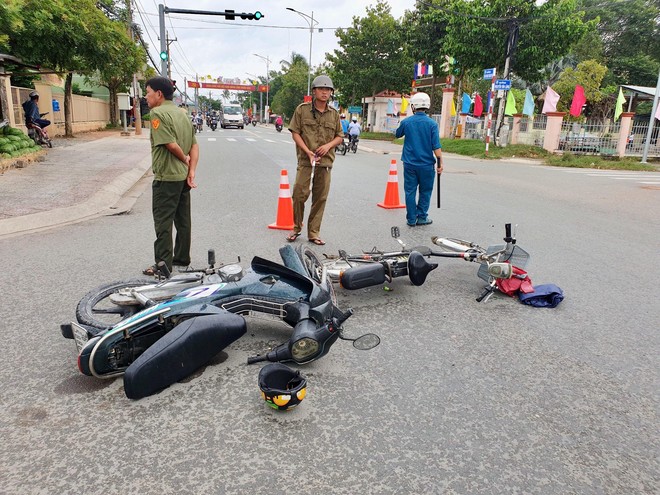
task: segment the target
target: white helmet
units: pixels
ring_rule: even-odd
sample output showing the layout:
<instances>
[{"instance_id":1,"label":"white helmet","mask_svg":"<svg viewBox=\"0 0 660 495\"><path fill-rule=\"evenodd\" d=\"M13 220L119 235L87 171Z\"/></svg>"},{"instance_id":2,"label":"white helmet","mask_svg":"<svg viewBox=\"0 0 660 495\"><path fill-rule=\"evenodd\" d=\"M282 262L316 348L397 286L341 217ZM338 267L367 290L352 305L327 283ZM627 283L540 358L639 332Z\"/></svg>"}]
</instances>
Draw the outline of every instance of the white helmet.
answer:
<instances>
[{"instance_id":1,"label":"white helmet","mask_svg":"<svg viewBox=\"0 0 660 495\"><path fill-rule=\"evenodd\" d=\"M430 109L430 99L429 95L423 92L418 92L413 95L410 100L410 103L414 111L425 109L427 110Z\"/></svg>"}]
</instances>

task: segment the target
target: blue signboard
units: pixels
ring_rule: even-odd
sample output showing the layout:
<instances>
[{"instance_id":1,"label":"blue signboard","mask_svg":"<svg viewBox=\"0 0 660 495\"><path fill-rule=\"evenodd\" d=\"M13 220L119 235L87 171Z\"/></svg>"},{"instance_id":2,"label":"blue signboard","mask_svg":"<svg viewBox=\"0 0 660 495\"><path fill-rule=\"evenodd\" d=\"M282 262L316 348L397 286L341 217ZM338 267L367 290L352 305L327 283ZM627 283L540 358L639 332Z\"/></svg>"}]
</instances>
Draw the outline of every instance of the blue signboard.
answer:
<instances>
[{"instance_id":1,"label":"blue signboard","mask_svg":"<svg viewBox=\"0 0 660 495\"><path fill-rule=\"evenodd\" d=\"M60 110L60 105L58 100L54 99L53 98L52 103L53 111L55 112L59 112Z\"/></svg>"},{"instance_id":2,"label":"blue signboard","mask_svg":"<svg viewBox=\"0 0 660 495\"><path fill-rule=\"evenodd\" d=\"M354 114L361 114L362 112L362 107L360 106L349 106L348 111L349 113Z\"/></svg>"},{"instance_id":3,"label":"blue signboard","mask_svg":"<svg viewBox=\"0 0 660 495\"><path fill-rule=\"evenodd\" d=\"M496 68L491 68L489 69L485 69L484 72L483 79L492 79L495 75Z\"/></svg>"},{"instance_id":4,"label":"blue signboard","mask_svg":"<svg viewBox=\"0 0 660 495\"><path fill-rule=\"evenodd\" d=\"M501 90L507 91L511 89L511 80L505 80L500 79L496 80L494 85L494 89L498 91Z\"/></svg>"}]
</instances>

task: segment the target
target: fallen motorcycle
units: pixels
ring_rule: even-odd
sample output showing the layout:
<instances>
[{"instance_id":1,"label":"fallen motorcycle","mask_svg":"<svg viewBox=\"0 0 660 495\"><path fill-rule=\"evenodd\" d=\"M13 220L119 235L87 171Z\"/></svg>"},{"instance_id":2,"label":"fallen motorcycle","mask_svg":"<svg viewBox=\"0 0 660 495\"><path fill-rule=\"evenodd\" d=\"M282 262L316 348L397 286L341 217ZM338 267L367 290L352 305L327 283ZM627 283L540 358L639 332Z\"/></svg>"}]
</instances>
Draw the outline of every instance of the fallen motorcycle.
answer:
<instances>
[{"instance_id":1,"label":"fallen motorcycle","mask_svg":"<svg viewBox=\"0 0 660 495\"><path fill-rule=\"evenodd\" d=\"M76 312L78 321L61 325L62 336L75 340L78 351L78 368L84 374L102 379L124 375L124 390L129 398L138 399L152 394L186 377L205 364L220 351L246 333L246 322L243 317L259 313L275 317L294 328L288 340L265 354L248 358L248 364L262 361L308 363L325 356L337 339L350 340L357 349L371 349L380 343L378 336L370 333L355 339L344 336L342 324L354 313L351 309L343 313L337 306L332 283L327 276L323 265L312 250L302 245L296 252L290 245L279 249L284 265L258 257L253 258L250 269L244 272L239 265L224 265L217 269L212 265L198 273L176 275L163 281L138 281L107 284L88 293L80 302ZM97 315L118 315L122 320L111 326L99 326ZM174 295L178 285L191 284L188 288ZM161 303L150 299L149 294L160 296Z\"/></svg>"}]
</instances>

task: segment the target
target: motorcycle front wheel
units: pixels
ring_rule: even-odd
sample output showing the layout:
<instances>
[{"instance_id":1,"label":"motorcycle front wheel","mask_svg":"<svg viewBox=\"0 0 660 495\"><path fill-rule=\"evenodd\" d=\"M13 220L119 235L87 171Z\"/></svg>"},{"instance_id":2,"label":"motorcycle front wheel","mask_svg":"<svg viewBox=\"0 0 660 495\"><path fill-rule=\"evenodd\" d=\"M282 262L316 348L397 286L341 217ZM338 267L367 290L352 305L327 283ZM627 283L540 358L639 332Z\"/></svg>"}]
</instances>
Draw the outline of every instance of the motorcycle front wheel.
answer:
<instances>
[{"instance_id":1,"label":"motorcycle front wheel","mask_svg":"<svg viewBox=\"0 0 660 495\"><path fill-rule=\"evenodd\" d=\"M140 305L116 305L110 300L110 296L120 289L125 288L137 287L157 283L155 279L130 279L132 280L119 281L102 285L88 292L79 302L76 309L76 317L79 323L102 329L109 328L115 325L124 319L133 315L144 308Z\"/></svg>"}]
</instances>

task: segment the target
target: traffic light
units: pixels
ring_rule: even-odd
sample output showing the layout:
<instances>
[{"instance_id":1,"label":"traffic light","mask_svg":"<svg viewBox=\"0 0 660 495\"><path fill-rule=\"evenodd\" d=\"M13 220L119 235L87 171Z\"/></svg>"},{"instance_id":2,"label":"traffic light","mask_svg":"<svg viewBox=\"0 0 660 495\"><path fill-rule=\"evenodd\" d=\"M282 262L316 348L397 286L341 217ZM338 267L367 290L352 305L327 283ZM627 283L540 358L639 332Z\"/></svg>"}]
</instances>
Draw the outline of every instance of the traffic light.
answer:
<instances>
[{"instance_id":1,"label":"traffic light","mask_svg":"<svg viewBox=\"0 0 660 495\"><path fill-rule=\"evenodd\" d=\"M161 54L159 55L161 60L166 61L168 59L168 55L167 51L163 51L159 53Z\"/></svg>"},{"instance_id":2,"label":"traffic light","mask_svg":"<svg viewBox=\"0 0 660 495\"><path fill-rule=\"evenodd\" d=\"M257 11L253 13L241 13L240 15L241 19L254 20L259 20L264 17L262 13L259 11Z\"/></svg>"}]
</instances>

